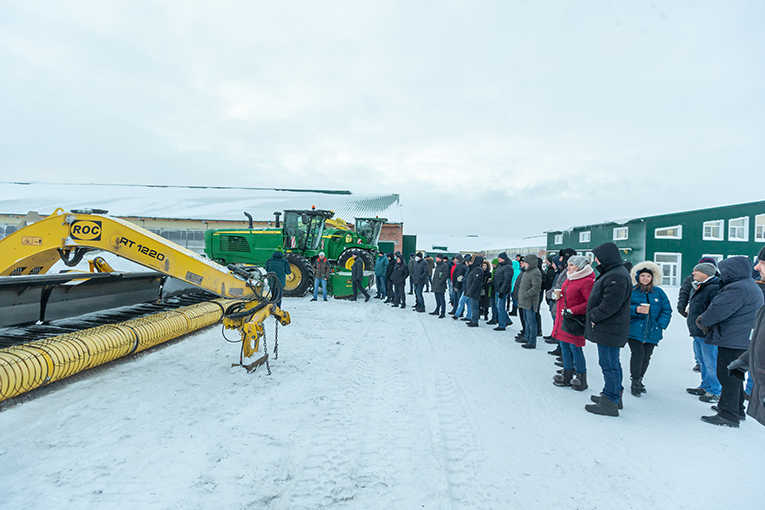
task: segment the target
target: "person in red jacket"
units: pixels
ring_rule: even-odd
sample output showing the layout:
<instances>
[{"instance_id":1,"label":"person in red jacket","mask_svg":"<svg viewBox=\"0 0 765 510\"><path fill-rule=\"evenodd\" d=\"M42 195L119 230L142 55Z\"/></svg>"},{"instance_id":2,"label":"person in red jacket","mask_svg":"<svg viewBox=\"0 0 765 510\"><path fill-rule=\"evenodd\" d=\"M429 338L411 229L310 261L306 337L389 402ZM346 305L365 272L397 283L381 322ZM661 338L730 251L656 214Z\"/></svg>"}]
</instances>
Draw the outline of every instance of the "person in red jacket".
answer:
<instances>
[{"instance_id":1,"label":"person in red jacket","mask_svg":"<svg viewBox=\"0 0 765 510\"><path fill-rule=\"evenodd\" d=\"M565 310L574 315L585 315L588 300L595 280L594 272L588 257L575 255L569 258L567 264L567 275L560 292L560 298L555 293L552 298L557 300L556 314L552 336L560 342L561 353L563 361L563 373L555 376L553 380L554 385L562 387L570 386L577 390L582 391L588 388L586 377L586 363L583 350L585 343L584 337L571 334L562 329L562 316ZM573 377L576 370L576 378Z\"/></svg>"}]
</instances>

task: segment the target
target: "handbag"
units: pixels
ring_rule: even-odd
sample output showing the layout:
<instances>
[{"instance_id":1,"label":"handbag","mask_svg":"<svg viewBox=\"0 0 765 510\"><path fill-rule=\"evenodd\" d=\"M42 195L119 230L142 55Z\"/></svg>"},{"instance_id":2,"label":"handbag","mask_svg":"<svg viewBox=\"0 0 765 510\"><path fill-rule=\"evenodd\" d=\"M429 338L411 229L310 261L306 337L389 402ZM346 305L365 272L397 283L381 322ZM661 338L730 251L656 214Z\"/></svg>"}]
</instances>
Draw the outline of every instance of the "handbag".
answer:
<instances>
[{"instance_id":1,"label":"handbag","mask_svg":"<svg viewBox=\"0 0 765 510\"><path fill-rule=\"evenodd\" d=\"M561 315L562 320L561 327L564 332L574 336L583 336L585 332L585 326L586 314L578 315L567 312L568 308L566 302L566 297L564 293L564 309Z\"/></svg>"}]
</instances>

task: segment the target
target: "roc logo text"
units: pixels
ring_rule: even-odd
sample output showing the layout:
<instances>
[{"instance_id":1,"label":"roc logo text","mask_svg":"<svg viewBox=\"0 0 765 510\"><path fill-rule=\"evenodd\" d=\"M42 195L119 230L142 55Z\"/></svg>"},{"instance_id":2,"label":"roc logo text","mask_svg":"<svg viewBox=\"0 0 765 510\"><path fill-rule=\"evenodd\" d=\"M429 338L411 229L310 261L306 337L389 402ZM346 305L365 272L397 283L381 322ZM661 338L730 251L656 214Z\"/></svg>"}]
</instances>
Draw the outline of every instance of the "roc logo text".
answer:
<instances>
[{"instance_id":1,"label":"roc logo text","mask_svg":"<svg viewBox=\"0 0 765 510\"><path fill-rule=\"evenodd\" d=\"M77 220L71 224L70 234L73 240L100 241L102 232L101 221Z\"/></svg>"}]
</instances>

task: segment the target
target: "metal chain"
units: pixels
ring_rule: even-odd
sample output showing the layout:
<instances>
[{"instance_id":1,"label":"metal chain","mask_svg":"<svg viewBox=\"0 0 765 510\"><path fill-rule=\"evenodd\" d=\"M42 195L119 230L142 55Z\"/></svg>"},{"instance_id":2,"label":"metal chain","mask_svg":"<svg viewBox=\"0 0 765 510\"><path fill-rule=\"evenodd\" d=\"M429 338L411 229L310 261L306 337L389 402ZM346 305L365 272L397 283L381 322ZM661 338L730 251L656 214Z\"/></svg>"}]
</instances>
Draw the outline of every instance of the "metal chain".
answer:
<instances>
[{"instance_id":1,"label":"metal chain","mask_svg":"<svg viewBox=\"0 0 765 510\"><path fill-rule=\"evenodd\" d=\"M275 329L275 339L274 352L274 360L278 360L278 329L279 323L277 319L275 323L276 324Z\"/></svg>"},{"instance_id":2,"label":"metal chain","mask_svg":"<svg viewBox=\"0 0 765 510\"><path fill-rule=\"evenodd\" d=\"M267 375L271 376L271 371L269 362L268 357L268 352L266 334L265 330L264 328L263 337L263 350L265 357L265 361L267 369Z\"/></svg>"}]
</instances>

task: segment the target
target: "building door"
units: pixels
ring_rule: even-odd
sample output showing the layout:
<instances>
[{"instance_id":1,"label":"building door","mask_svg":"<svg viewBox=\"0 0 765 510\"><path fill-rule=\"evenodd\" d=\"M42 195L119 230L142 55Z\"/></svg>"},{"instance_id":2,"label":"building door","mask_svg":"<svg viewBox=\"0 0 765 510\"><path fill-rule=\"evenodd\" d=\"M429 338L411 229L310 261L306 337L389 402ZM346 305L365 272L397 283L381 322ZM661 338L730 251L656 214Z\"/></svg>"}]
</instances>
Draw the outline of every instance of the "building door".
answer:
<instances>
[{"instance_id":1,"label":"building door","mask_svg":"<svg viewBox=\"0 0 765 510\"><path fill-rule=\"evenodd\" d=\"M682 255L679 253L655 253L654 260L661 269L663 277L662 280L661 285L670 286L678 286L680 282L681 259Z\"/></svg>"}]
</instances>

